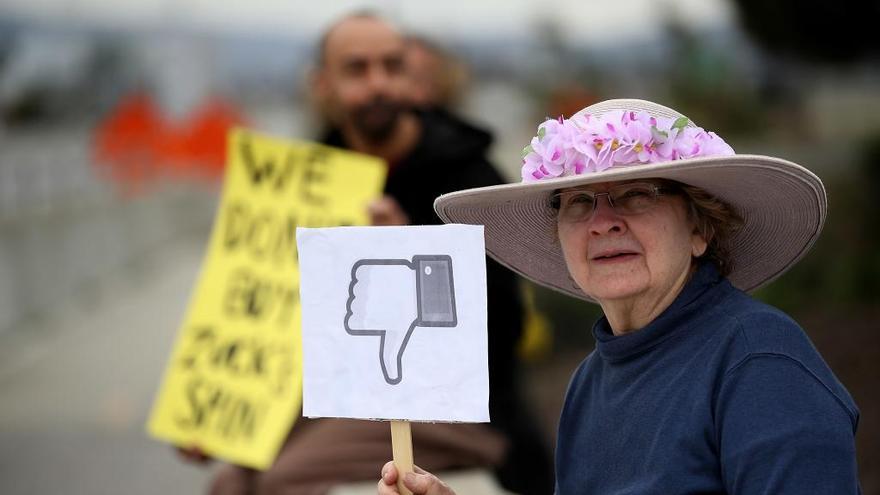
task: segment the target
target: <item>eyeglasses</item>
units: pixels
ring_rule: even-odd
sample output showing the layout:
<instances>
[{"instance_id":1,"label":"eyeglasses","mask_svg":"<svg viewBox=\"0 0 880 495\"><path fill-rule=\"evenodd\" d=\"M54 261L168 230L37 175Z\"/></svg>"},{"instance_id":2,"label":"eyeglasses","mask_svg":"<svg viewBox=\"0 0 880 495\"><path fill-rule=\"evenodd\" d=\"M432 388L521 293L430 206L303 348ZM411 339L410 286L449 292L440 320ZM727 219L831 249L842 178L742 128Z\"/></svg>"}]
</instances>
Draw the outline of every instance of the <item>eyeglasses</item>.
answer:
<instances>
[{"instance_id":1,"label":"eyeglasses","mask_svg":"<svg viewBox=\"0 0 880 495\"><path fill-rule=\"evenodd\" d=\"M600 196L606 196L610 205L617 214L623 216L640 214L652 208L656 203L660 195L674 193L674 189L644 182L623 184L612 187L606 192L595 192L587 190L574 190L562 191L554 193L551 199L551 206L558 211L558 220L567 223L575 223L589 220L597 207L597 203Z\"/></svg>"}]
</instances>

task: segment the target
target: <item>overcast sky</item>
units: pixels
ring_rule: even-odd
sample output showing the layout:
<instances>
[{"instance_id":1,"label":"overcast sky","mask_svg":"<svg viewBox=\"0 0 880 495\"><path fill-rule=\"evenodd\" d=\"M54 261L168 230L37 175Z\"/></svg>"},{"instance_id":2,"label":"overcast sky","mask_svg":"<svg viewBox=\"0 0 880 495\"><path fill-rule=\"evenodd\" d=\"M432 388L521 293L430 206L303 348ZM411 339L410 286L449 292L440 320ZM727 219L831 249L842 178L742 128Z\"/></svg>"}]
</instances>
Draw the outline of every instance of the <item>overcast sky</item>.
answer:
<instances>
[{"instance_id":1,"label":"overcast sky","mask_svg":"<svg viewBox=\"0 0 880 495\"><path fill-rule=\"evenodd\" d=\"M260 32L273 35L300 35L312 37L338 16L359 8L375 8L411 30L448 39L465 39L507 37L532 31L538 23L550 21L560 26L566 39L571 42L614 43L623 38L646 38L656 34L661 24L656 20L672 12L691 26L708 28L731 25L735 14L728 0L557 0L541 2L530 0L445 0L441 2L390 0L379 1L321 0L316 1L286 0L1 0L0 13L19 18L35 19L56 23L73 22L90 26L141 29L168 28L207 31Z\"/></svg>"}]
</instances>

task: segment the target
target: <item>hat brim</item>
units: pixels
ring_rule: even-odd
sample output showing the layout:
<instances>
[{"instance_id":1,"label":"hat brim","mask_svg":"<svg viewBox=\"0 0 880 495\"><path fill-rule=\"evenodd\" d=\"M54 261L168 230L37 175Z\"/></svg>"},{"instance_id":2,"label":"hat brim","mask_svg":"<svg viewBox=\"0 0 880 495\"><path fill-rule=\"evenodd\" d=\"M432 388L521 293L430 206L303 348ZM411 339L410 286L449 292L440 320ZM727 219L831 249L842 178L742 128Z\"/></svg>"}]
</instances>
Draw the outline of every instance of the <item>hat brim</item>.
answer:
<instances>
[{"instance_id":1,"label":"hat brim","mask_svg":"<svg viewBox=\"0 0 880 495\"><path fill-rule=\"evenodd\" d=\"M819 236L827 214L827 200L824 187L820 179L804 167L778 158L755 155L719 156L610 168L600 172L525 183L500 185L453 192L436 198L435 209L443 222L484 225L487 253L508 268L537 283L575 297L592 301L574 282L569 275L556 232L556 211L550 206L550 198L554 190L604 182L654 178L674 180L700 188L734 207L744 220L743 226L732 234L730 241L731 271L728 277L733 285L745 291L752 291L776 279L803 257Z\"/></svg>"}]
</instances>

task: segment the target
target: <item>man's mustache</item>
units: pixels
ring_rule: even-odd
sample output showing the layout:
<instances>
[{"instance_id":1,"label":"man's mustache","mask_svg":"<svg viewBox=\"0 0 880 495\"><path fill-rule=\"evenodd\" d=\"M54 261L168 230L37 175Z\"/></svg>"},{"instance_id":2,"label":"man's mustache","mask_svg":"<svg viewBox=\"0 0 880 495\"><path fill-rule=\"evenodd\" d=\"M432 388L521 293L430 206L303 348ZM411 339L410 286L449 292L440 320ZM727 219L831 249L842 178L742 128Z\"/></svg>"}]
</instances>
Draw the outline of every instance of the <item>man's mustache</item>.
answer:
<instances>
[{"instance_id":1,"label":"man's mustache","mask_svg":"<svg viewBox=\"0 0 880 495\"><path fill-rule=\"evenodd\" d=\"M358 113L365 114L377 111L398 111L403 107L400 103L384 97L378 97L362 105L357 109Z\"/></svg>"}]
</instances>

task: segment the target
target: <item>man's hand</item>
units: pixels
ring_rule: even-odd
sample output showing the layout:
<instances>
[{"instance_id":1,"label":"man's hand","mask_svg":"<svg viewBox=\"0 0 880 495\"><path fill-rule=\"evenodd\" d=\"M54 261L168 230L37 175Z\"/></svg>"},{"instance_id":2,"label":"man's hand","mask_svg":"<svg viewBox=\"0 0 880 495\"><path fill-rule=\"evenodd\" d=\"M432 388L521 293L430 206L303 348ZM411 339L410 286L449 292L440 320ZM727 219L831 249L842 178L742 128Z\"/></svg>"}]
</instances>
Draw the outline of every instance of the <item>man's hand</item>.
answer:
<instances>
[{"instance_id":1,"label":"man's hand","mask_svg":"<svg viewBox=\"0 0 880 495\"><path fill-rule=\"evenodd\" d=\"M210 456L206 455L199 447L195 446L189 447L175 447L176 450L179 457L189 462L200 464L205 464L213 460Z\"/></svg>"},{"instance_id":2,"label":"man's hand","mask_svg":"<svg viewBox=\"0 0 880 495\"><path fill-rule=\"evenodd\" d=\"M438 478L432 474L416 466L414 466L415 472L406 474L403 481L405 486L415 495L455 495L455 492ZM382 477L378 483L378 495L400 495L397 486L398 472L392 461L388 461L384 466L382 470Z\"/></svg>"},{"instance_id":3,"label":"man's hand","mask_svg":"<svg viewBox=\"0 0 880 495\"><path fill-rule=\"evenodd\" d=\"M386 195L381 198L374 201L369 204L367 209L370 219L371 224L377 226L396 226L409 224L409 217L403 210L395 199L388 195Z\"/></svg>"}]
</instances>

